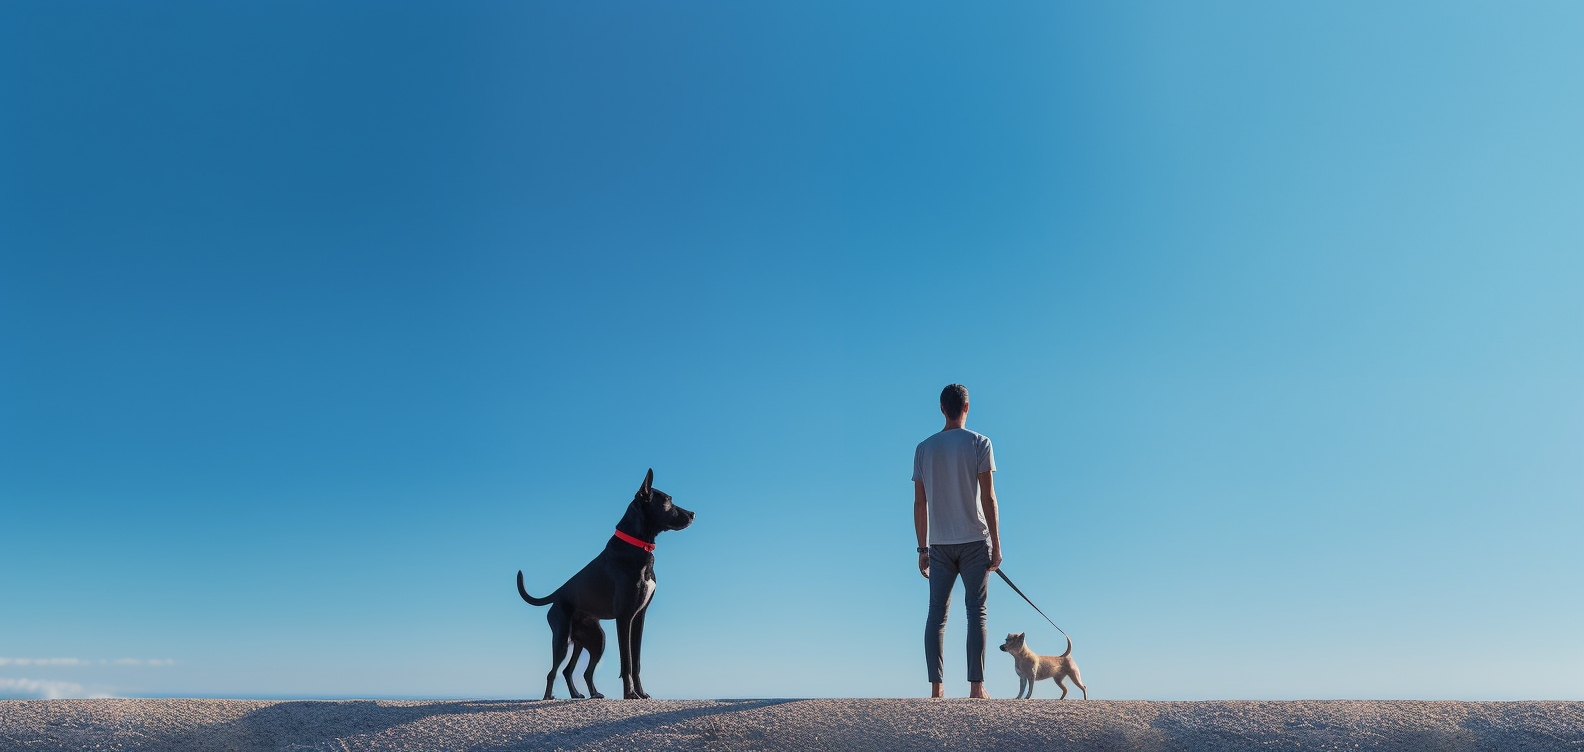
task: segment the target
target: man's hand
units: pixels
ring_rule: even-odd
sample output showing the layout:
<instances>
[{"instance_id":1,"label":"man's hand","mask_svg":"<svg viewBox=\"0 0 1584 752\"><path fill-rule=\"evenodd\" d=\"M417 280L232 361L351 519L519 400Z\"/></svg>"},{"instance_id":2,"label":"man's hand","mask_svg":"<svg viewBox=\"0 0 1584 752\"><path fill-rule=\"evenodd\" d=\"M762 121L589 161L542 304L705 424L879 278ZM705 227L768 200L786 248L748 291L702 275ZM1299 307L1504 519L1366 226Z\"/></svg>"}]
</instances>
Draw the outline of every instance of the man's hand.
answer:
<instances>
[{"instance_id":1,"label":"man's hand","mask_svg":"<svg viewBox=\"0 0 1584 752\"><path fill-rule=\"evenodd\" d=\"M989 567L987 571L994 571L998 570L1002 562L1002 556L999 547L992 547Z\"/></svg>"},{"instance_id":2,"label":"man's hand","mask_svg":"<svg viewBox=\"0 0 1584 752\"><path fill-rule=\"evenodd\" d=\"M930 561L928 553L921 553L919 556L919 569L923 577L927 579L929 578Z\"/></svg>"}]
</instances>

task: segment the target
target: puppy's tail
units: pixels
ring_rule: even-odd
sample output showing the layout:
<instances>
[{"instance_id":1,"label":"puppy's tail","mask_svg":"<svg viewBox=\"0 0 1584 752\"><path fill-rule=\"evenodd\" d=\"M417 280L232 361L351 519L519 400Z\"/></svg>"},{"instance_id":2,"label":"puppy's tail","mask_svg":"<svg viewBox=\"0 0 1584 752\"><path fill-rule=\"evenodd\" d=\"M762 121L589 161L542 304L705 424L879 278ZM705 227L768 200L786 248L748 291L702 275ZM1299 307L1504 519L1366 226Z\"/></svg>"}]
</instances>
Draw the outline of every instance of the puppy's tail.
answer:
<instances>
[{"instance_id":1,"label":"puppy's tail","mask_svg":"<svg viewBox=\"0 0 1584 752\"><path fill-rule=\"evenodd\" d=\"M521 570L518 571L516 581L519 594L523 600L531 605L538 606L546 605L552 602L554 595L543 598L536 598L532 596L526 591L523 574Z\"/></svg>"},{"instance_id":2,"label":"puppy's tail","mask_svg":"<svg viewBox=\"0 0 1584 752\"><path fill-rule=\"evenodd\" d=\"M1067 635L1067 648L1065 652L1058 657L1065 657L1069 656L1072 651L1073 647L1071 638ZM519 579L520 581L520 574Z\"/></svg>"}]
</instances>

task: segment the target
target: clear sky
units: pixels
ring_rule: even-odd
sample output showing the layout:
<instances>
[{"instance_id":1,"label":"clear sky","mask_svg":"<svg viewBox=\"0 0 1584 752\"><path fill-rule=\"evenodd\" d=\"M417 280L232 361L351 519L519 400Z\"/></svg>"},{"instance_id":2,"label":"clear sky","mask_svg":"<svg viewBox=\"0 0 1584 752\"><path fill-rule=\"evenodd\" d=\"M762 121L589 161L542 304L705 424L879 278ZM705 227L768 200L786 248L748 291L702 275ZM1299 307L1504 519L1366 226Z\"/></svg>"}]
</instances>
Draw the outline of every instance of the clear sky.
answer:
<instances>
[{"instance_id":1,"label":"clear sky","mask_svg":"<svg viewBox=\"0 0 1584 752\"><path fill-rule=\"evenodd\" d=\"M914 444L940 428L938 390L953 381L971 388L970 426L995 441L1007 572L1072 635L1092 697L1110 699L1289 698L1584 699L1584 44L1584 6L1576 2L816 3L64 3L11 0L0 15L0 696L116 695L538 697L550 657L544 612L517 599L514 574L547 593L599 551L647 468L698 523L658 539L659 587L645 638L645 686L658 697L915 696L927 692L921 645L927 586L915 571L909 475ZM1017 677L994 645L1010 630L1055 654L1062 638L999 582L991 583L989 690L1010 697ZM948 633L948 691L965 693L959 596ZM614 653L597 675L608 693L619 686Z\"/></svg>"}]
</instances>

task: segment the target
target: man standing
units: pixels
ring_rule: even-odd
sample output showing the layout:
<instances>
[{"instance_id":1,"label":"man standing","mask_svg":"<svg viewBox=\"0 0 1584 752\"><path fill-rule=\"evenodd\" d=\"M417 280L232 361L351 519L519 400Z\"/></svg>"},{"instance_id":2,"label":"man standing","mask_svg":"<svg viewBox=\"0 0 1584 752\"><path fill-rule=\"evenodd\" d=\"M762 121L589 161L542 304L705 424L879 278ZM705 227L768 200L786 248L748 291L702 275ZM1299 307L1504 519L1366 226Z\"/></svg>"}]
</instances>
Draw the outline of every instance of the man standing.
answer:
<instances>
[{"instance_id":1,"label":"man standing","mask_svg":"<svg viewBox=\"0 0 1584 752\"><path fill-rule=\"evenodd\" d=\"M967 388L953 383L942 390L939 406L946 422L944 429L917 445L914 462L914 522L917 535L920 573L930 581L929 609L925 631L925 656L933 697L943 697L943 667L942 646L950 595L959 574L964 582L968 621L967 660L970 697L989 699L982 685L986 638L986 603L989 573L997 569L1002 561L998 527L998 511L992 479L995 466L991 442L987 437L964 428L969 406Z\"/></svg>"}]
</instances>

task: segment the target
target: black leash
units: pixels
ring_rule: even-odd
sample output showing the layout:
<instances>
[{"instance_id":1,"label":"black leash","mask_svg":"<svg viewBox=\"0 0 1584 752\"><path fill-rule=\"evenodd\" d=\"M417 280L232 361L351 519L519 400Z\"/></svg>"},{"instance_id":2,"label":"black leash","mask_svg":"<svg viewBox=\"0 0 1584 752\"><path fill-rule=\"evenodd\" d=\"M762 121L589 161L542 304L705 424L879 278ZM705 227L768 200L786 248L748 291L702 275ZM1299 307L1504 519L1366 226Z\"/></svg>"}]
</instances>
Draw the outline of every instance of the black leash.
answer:
<instances>
[{"instance_id":1,"label":"black leash","mask_svg":"<svg viewBox=\"0 0 1584 752\"><path fill-rule=\"evenodd\" d=\"M1065 636L1070 637L1046 615L1024 594L1000 568L994 570L1001 578L1009 586L1054 627Z\"/></svg>"}]
</instances>

